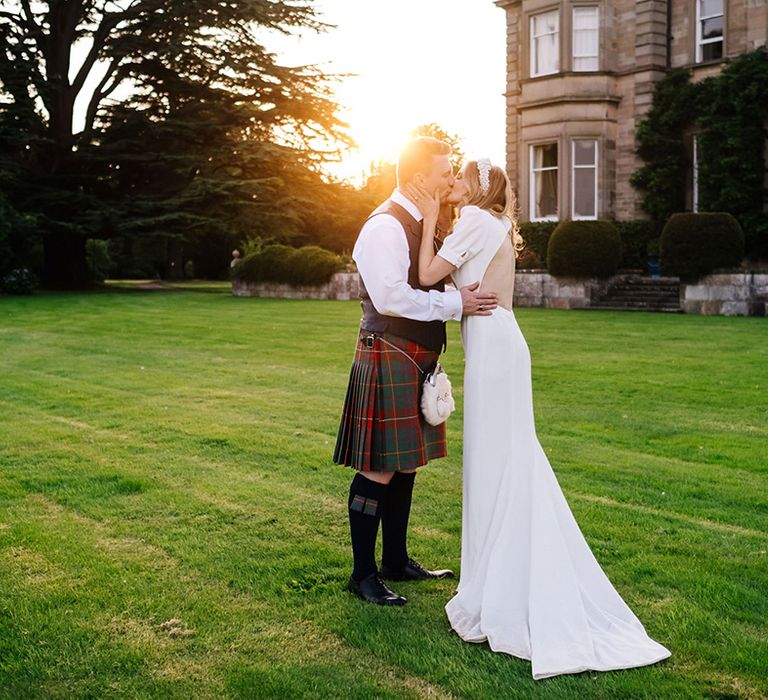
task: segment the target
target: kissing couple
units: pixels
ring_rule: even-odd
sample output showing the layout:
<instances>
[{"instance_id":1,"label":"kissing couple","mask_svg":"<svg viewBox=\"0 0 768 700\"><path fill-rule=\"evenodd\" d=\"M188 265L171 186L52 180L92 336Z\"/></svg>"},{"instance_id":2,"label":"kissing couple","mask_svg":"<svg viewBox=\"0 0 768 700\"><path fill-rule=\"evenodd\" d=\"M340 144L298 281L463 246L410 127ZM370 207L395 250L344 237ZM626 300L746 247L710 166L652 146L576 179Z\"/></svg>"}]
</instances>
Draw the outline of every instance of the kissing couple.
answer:
<instances>
[{"instance_id":1,"label":"kissing couple","mask_svg":"<svg viewBox=\"0 0 768 700\"><path fill-rule=\"evenodd\" d=\"M397 162L397 189L366 219L352 255L359 271L362 318L333 460L356 470L347 501L354 563L348 590L371 604L402 607L407 601L384 583L454 577L449 569L429 570L408 555L407 530L416 473L427 461L447 455L445 424L431 425L420 411L423 377L433 370L446 343L446 321L459 319L465 355L461 569L457 592L445 607L451 627L466 642L487 642L491 649L531 661L534 679L590 670L608 671L652 664L670 656L670 651L652 639L604 574L576 523L535 432L529 352L513 311L515 260L522 243L516 227L514 197L506 172L486 159L467 161L454 177L448 143L424 136L406 143ZM375 546L380 524L382 532L382 562L377 568ZM459 211L455 223L444 213L454 207Z\"/></svg>"}]
</instances>

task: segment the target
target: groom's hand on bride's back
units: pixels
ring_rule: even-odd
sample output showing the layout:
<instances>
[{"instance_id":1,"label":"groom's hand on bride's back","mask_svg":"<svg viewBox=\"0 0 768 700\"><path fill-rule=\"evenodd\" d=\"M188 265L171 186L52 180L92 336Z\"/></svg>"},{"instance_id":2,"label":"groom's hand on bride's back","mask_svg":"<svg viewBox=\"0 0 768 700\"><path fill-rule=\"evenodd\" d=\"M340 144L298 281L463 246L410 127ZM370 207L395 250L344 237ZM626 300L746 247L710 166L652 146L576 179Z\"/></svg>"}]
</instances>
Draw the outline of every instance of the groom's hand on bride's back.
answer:
<instances>
[{"instance_id":1,"label":"groom's hand on bride's back","mask_svg":"<svg viewBox=\"0 0 768 700\"><path fill-rule=\"evenodd\" d=\"M491 315L492 310L496 308L498 304L497 294L485 292L478 292L479 282L474 283L460 288L463 307L463 316L474 315L486 316Z\"/></svg>"}]
</instances>

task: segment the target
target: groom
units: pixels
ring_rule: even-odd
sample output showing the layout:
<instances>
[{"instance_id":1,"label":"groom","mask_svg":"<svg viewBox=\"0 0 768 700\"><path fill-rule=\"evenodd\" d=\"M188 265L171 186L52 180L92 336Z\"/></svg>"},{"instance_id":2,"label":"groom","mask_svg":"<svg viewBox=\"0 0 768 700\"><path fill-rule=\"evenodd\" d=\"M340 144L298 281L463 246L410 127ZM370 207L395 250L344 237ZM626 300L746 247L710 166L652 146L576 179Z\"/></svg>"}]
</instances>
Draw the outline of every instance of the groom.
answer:
<instances>
[{"instance_id":1,"label":"groom","mask_svg":"<svg viewBox=\"0 0 768 700\"><path fill-rule=\"evenodd\" d=\"M478 283L447 292L442 281L428 288L419 284L417 264L423 217L417 206L402 193L409 182L446 198L454 184L449 145L436 139L423 136L406 143L397 162L397 186L390 198L373 212L361 229L352 256L359 270L362 319L333 460L357 470L349 491L348 506L354 565L347 589L364 600L383 605L405 605L406 599L388 588L383 579L398 581L433 579L454 576L450 570L429 571L408 556L407 531L416 469L432 459L446 456L445 424L434 427L425 422L419 410L421 375L414 366L414 361L424 371L433 367L446 343L445 322L449 319L459 320L463 315L488 315L496 306L496 296L477 292ZM375 546L380 522L383 538L381 570L376 567Z\"/></svg>"}]
</instances>

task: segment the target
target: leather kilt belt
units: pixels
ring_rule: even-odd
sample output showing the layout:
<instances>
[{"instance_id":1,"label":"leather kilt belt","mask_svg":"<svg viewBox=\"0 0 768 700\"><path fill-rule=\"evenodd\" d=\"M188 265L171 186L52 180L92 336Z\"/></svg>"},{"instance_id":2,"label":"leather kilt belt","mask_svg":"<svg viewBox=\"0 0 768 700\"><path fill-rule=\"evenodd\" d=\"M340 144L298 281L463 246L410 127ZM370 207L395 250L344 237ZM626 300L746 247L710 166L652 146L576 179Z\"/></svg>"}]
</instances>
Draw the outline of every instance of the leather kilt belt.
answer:
<instances>
[{"instance_id":1,"label":"leather kilt belt","mask_svg":"<svg viewBox=\"0 0 768 700\"><path fill-rule=\"evenodd\" d=\"M424 372L433 369L439 355L412 341L388 334L374 334L361 330L347 388L334 455L334 462L362 471L390 472L413 469L426 464L429 460L447 456L445 425L431 426L423 418L420 408L421 391L423 378L414 365L400 352L380 340L382 337L409 355Z\"/></svg>"}]
</instances>

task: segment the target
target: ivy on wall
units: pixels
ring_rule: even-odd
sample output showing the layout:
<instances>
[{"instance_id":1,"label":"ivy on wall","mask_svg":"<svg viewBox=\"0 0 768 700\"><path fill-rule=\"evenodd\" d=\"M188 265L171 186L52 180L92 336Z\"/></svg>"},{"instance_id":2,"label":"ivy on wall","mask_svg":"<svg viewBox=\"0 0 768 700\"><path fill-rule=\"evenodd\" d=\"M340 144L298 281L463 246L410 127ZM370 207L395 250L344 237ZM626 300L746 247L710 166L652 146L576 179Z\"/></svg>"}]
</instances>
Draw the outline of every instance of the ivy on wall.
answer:
<instances>
[{"instance_id":1,"label":"ivy on wall","mask_svg":"<svg viewBox=\"0 0 768 700\"><path fill-rule=\"evenodd\" d=\"M762 48L733 60L719 75L691 84L689 70L673 70L656 85L652 109L637 130L637 153L645 163L631 178L631 183L643 193L642 206L660 228L672 213L685 211L685 181L692 169L691 158L684 142L685 133L697 133L699 210L730 212L738 219L746 235L748 252L753 257L768 257L768 191L766 187L766 139L768 135L768 50Z\"/></svg>"},{"instance_id":2,"label":"ivy on wall","mask_svg":"<svg viewBox=\"0 0 768 700\"><path fill-rule=\"evenodd\" d=\"M671 214L685 210L685 188L686 174L690 165L684 142L684 132L695 116L691 103L694 86L689 82L690 74L687 70L674 70L656 84L652 107L645 120L640 123L636 131L637 153L645 163L630 179L632 185L643 192L642 207L650 216L660 230L666 220ZM674 182L680 186L671 186Z\"/></svg>"}]
</instances>

